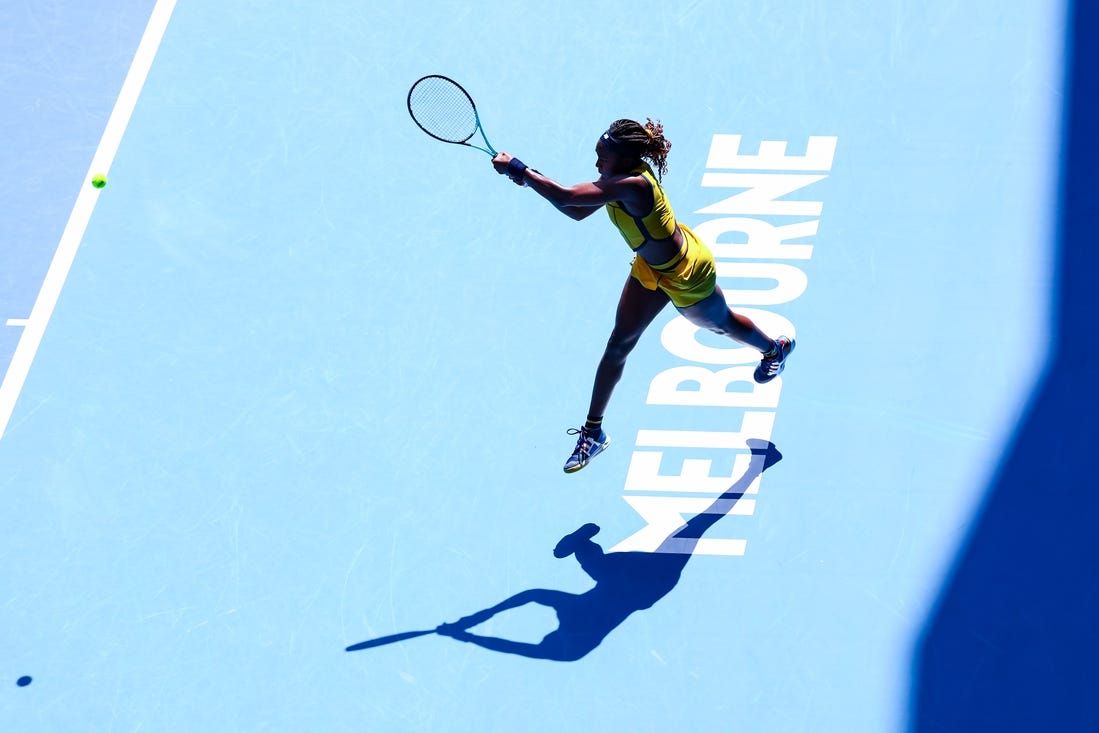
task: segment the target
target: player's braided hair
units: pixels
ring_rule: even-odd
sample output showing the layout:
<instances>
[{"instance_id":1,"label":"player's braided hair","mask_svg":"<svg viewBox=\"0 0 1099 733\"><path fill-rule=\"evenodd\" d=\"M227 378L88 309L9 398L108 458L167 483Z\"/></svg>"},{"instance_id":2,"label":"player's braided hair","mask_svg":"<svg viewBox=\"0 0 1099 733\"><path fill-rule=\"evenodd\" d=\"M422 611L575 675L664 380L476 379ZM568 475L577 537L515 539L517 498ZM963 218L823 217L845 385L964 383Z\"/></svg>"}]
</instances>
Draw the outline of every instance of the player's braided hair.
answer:
<instances>
[{"instance_id":1,"label":"player's braided hair","mask_svg":"<svg viewBox=\"0 0 1099 733\"><path fill-rule=\"evenodd\" d=\"M642 125L636 121L628 119L619 119L611 124L608 131L620 144L625 153L630 156L649 161L656 171L659 180L667 170L667 157L672 145L663 135L663 127L659 120L655 121L646 117L646 123Z\"/></svg>"}]
</instances>

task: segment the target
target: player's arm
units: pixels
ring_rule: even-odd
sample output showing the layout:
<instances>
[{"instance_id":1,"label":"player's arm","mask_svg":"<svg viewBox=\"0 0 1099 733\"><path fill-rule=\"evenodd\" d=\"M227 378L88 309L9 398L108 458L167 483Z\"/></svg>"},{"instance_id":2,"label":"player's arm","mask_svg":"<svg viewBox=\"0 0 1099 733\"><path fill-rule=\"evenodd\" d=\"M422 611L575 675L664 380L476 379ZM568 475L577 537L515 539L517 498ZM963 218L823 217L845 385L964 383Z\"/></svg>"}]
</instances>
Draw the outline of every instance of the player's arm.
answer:
<instances>
[{"instance_id":1,"label":"player's arm","mask_svg":"<svg viewBox=\"0 0 1099 733\"><path fill-rule=\"evenodd\" d=\"M512 157L506 153L500 153L493 160L493 164L499 172L506 174L515 182L529 187L556 207L559 211L576 220L584 219L606 204L615 201L641 206L647 192L642 178L625 176L616 178L566 186L531 168L524 166L517 170Z\"/></svg>"},{"instance_id":2,"label":"player's arm","mask_svg":"<svg viewBox=\"0 0 1099 733\"><path fill-rule=\"evenodd\" d=\"M562 213L576 220L581 220L586 218L609 202L622 200L623 196L629 196L629 187L616 182L599 181L565 186L533 169L527 168L522 174L521 182L550 202Z\"/></svg>"},{"instance_id":3,"label":"player's arm","mask_svg":"<svg viewBox=\"0 0 1099 733\"><path fill-rule=\"evenodd\" d=\"M603 206L599 205L590 206L570 205L560 205L554 204L555 208L563 214L575 220L579 221L585 219Z\"/></svg>"}]
</instances>

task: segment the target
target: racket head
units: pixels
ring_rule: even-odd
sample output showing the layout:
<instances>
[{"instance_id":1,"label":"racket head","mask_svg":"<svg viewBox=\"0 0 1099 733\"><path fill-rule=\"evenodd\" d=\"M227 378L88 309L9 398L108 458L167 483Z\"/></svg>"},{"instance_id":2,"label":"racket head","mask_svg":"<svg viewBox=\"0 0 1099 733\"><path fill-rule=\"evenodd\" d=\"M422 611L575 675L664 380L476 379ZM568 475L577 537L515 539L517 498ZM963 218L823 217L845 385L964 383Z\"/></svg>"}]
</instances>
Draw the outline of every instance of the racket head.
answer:
<instances>
[{"instance_id":1,"label":"racket head","mask_svg":"<svg viewBox=\"0 0 1099 733\"><path fill-rule=\"evenodd\" d=\"M483 149L470 143L470 139L480 130L483 139L484 135L473 99L463 87L454 80L442 75L433 74L422 77L413 84L407 96L407 105L410 116L420 129L433 138L444 142L467 145ZM494 155L495 150L484 150Z\"/></svg>"}]
</instances>

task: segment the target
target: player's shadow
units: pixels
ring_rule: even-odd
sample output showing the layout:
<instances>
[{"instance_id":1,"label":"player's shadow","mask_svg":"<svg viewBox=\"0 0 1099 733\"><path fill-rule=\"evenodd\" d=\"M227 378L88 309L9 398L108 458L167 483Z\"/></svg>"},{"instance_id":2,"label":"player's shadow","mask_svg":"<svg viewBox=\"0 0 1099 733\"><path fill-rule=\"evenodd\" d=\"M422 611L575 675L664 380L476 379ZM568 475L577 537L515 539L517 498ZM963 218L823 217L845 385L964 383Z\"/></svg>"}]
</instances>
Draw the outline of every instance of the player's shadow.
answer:
<instances>
[{"instance_id":1,"label":"player's shadow","mask_svg":"<svg viewBox=\"0 0 1099 733\"><path fill-rule=\"evenodd\" d=\"M547 660L577 661L595 649L605 637L634 612L651 607L675 587L691 554L683 551L683 541L695 542L739 501L753 481L782 458L773 444L759 440L748 440L752 454L747 471L707 508L667 537L656 552L606 552L591 538L600 530L595 524L588 524L561 539L553 553L560 558L574 555L582 568L597 584L589 590L579 594L547 589L525 590L491 607L465 617L454 623L440 625L435 632L492 650ZM542 604L555 610L559 625L538 643L528 643L470 633L469 629L500 613L530 603ZM675 551L661 551L675 544Z\"/></svg>"}]
</instances>

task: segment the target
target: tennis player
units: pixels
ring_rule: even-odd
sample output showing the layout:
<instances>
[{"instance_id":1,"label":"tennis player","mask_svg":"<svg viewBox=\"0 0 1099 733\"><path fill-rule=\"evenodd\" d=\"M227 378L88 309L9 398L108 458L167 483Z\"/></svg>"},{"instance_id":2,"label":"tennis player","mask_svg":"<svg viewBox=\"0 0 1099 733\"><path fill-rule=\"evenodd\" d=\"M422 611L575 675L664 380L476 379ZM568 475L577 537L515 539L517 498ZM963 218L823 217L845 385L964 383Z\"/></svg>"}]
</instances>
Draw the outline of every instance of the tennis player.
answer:
<instances>
[{"instance_id":1,"label":"tennis player","mask_svg":"<svg viewBox=\"0 0 1099 733\"><path fill-rule=\"evenodd\" d=\"M667 168L667 156L672 144L664 137L662 124L647 118L645 125L631 119L618 119L600 136L595 149L598 180L566 187L505 152L498 153L491 161L496 170L518 184L528 186L570 218L582 220L604 206L614 224L636 255L622 291L611 335L597 369L586 422L568 433L578 436L576 446L563 467L568 474L579 470L609 446L610 440L602 425L605 410L629 355L648 326L669 302L693 324L760 350L762 358L753 375L758 384L771 381L781 373L796 342L785 336L769 338L748 318L731 310L717 284L714 258L708 247L686 226L677 221L660 181Z\"/></svg>"}]
</instances>

